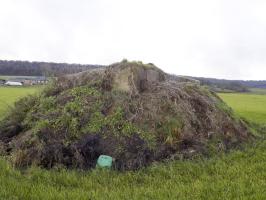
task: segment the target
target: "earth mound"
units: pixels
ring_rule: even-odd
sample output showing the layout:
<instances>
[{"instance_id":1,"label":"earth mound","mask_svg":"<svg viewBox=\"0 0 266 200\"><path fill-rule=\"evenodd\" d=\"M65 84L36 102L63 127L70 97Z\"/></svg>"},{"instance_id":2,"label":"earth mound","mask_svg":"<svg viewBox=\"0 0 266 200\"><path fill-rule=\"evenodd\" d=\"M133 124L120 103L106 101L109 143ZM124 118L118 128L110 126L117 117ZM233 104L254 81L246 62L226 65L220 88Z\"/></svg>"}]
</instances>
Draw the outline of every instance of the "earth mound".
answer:
<instances>
[{"instance_id":1,"label":"earth mound","mask_svg":"<svg viewBox=\"0 0 266 200\"><path fill-rule=\"evenodd\" d=\"M15 166L22 167L36 165L48 168L63 166L69 168L78 168L87 169L95 167L97 159L101 154L114 157L114 168L121 170L137 169L153 162L168 159L190 158L199 154L208 156L214 152L229 150L250 139L252 135L244 122L235 116L231 109L214 93L203 87L199 86L196 81L180 81L170 80L170 76L152 64L143 64L139 62L131 62L123 61L106 67L59 78L46 88L40 94L22 99L16 103L14 108L0 124L0 154L8 157Z\"/></svg>"}]
</instances>

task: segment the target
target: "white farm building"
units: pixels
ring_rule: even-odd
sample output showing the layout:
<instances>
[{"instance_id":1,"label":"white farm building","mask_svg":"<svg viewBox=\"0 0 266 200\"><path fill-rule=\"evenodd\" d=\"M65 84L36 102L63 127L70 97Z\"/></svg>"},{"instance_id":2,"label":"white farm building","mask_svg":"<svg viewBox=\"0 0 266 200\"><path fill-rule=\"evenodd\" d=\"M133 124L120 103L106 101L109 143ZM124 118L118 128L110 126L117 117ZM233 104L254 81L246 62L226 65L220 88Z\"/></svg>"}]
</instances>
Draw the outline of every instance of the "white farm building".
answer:
<instances>
[{"instance_id":1,"label":"white farm building","mask_svg":"<svg viewBox=\"0 0 266 200\"><path fill-rule=\"evenodd\" d=\"M5 84L5 85L12 86L22 86L24 85L20 82L11 81L7 81Z\"/></svg>"}]
</instances>

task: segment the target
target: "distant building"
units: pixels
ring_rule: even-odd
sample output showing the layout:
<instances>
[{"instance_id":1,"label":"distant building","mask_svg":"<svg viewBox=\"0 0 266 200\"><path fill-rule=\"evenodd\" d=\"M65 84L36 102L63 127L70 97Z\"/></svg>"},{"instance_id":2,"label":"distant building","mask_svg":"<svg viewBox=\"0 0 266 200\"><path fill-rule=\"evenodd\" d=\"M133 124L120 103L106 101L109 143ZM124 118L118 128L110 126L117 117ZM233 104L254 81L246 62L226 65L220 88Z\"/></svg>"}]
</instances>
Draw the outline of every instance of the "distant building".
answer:
<instances>
[{"instance_id":1,"label":"distant building","mask_svg":"<svg viewBox=\"0 0 266 200\"><path fill-rule=\"evenodd\" d=\"M12 81L7 81L5 84L5 85L10 86L22 86L24 85L20 82Z\"/></svg>"},{"instance_id":2,"label":"distant building","mask_svg":"<svg viewBox=\"0 0 266 200\"><path fill-rule=\"evenodd\" d=\"M32 82L33 81L29 79L25 79L23 82L23 85L29 85L27 86L32 85L33 85Z\"/></svg>"},{"instance_id":3,"label":"distant building","mask_svg":"<svg viewBox=\"0 0 266 200\"><path fill-rule=\"evenodd\" d=\"M27 79L23 80L23 84L26 85L41 85L46 84L48 83L48 79L47 81L46 77L33 77L35 78Z\"/></svg>"},{"instance_id":4,"label":"distant building","mask_svg":"<svg viewBox=\"0 0 266 200\"><path fill-rule=\"evenodd\" d=\"M48 82L47 78L45 77L35 77L35 78L30 81L32 81L32 85L41 85L49 83Z\"/></svg>"},{"instance_id":5,"label":"distant building","mask_svg":"<svg viewBox=\"0 0 266 200\"><path fill-rule=\"evenodd\" d=\"M21 84L26 86L37 85L43 85L48 83L48 79L45 77L39 76L41 77L17 77L13 79L10 79L7 81L12 82L17 82L21 83Z\"/></svg>"}]
</instances>

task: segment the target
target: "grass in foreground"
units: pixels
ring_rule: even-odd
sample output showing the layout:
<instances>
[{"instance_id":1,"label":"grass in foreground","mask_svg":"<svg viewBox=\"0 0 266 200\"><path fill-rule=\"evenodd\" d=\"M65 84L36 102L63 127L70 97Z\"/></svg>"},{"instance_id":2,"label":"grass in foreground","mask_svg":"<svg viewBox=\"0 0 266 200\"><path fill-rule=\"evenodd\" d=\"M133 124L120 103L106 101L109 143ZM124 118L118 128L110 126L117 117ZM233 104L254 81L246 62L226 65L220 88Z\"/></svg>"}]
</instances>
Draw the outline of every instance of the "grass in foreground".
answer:
<instances>
[{"instance_id":1,"label":"grass in foreground","mask_svg":"<svg viewBox=\"0 0 266 200\"><path fill-rule=\"evenodd\" d=\"M242 151L234 151L228 154L218 155L208 160L197 159L193 161L175 161L164 164L156 164L146 169L136 172L130 172L122 173L111 171L96 170L84 172L65 170L58 171L54 170L49 171L33 167L24 171L20 171L12 168L4 159L0 159L0 199L103 199L165 199L266 199L266 141L262 141L253 146L249 145ZM236 110L238 114L249 119L249 114L253 113L252 119L257 122L263 122L266 118L260 110L265 104L266 96L258 96L259 100L248 95L234 94L228 96L221 94L222 98L232 106ZM255 99L255 103L252 103L253 99Z\"/></svg>"},{"instance_id":2,"label":"grass in foreground","mask_svg":"<svg viewBox=\"0 0 266 200\"><path fill-rule=\"evenodd\" d=\"M81 172L65 170L58 172L53 170L49 171L43 170L36 168L29 169L24 172L12 169L5 161L0 160L0 198L3 199L99 199L128 199L132 200L149 199L230 199L266 199L266 151L266 141L257 146L248 148L246 151L235 151L229 154L207 160L185 161L176 161L165 164L154 165L138 172L132 172L120 173L113 171L108 171L94 170L90 172Z\"/></svg>"}]
</instances>

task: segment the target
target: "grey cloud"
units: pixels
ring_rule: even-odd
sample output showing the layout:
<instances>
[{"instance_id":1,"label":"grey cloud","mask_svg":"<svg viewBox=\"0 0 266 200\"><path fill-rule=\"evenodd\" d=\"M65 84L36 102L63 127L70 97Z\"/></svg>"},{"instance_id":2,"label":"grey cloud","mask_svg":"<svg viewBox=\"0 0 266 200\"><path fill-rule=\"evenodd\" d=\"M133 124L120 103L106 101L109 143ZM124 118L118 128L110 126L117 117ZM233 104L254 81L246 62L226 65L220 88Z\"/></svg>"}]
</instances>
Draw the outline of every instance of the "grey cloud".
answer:
<instances>
[{"instance_id":1,"label":"grey cloud","mask_svg":"<svg viewBox=\"0 0 266 200\"><path fill-rule=\"evenodd\" d=\"M170 0L137 0L133 1L127 0L63 0L27 0L23 1L15 0L1 0L0 7L0 59L42 60L46 61L107 64L125 58L147 62L152 62L163 68L165 71L178 74L236 79L266 79L266 37L266 2L262 0L205 0L201 1L195 0L180 1Z\"/></svg>"}]
</instances>

